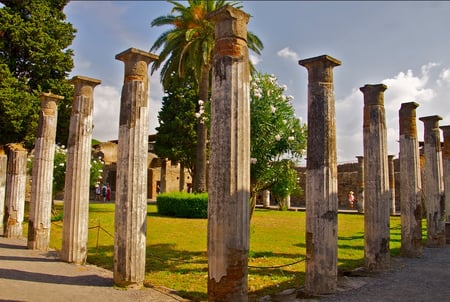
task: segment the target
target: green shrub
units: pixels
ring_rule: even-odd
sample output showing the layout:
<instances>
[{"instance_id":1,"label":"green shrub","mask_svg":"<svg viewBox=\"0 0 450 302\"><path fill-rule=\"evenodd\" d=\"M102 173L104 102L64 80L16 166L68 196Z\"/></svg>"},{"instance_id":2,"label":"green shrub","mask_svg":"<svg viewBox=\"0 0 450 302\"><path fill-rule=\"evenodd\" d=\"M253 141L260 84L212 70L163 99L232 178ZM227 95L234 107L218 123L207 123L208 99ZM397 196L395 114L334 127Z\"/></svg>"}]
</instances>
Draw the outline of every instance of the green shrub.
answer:
<instances>
[{"instance_id":1,"label":"green shrub","mask_svg":"<svg viewBox=\"0 0 450 302\"><path fill-rule=\"evenodd\" d=\"M208 204L208 197L207 193L196 194L181 192L174 192L172 193L163 193L158 195L156 200L158 212L159 214L164 215L176 217L189 218L207 218Z\"/></svg>"}]
</instances>

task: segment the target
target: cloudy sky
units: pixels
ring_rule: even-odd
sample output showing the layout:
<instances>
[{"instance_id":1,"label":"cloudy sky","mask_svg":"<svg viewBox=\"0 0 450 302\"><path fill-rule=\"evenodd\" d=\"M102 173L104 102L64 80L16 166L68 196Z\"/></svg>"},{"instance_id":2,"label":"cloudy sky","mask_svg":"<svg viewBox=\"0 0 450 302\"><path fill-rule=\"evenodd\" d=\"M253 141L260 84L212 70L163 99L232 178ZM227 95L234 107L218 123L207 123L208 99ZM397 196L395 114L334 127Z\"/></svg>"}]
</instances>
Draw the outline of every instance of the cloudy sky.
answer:
<instances>
[{"instance_id":1,"label":"cloudy sky","mask_svg":"<svg viewBox=\"0 0 450 302\"><path fill-rule=\"evenodd\" d=\"M326 54L342 61L342 65L334 69L337 135L337 154L339 163L356 161L356 156L363 155L363 136L362 129L363 95L358 89L366 84L385 84L389 87L385 92L386 123L388 130L388 153L398 156L398 112L402 102L418 102L417 116L441 115L440 126L450 124L450 11L450 2L411 1L407 2L378 1L374 2L358 1L243 1L243 10L252 16L248 25L248 30L259 36L265 45L261 56L252 58L258 70L275 75L280 83L288 86L287 94L294 96L296 115L306 121L307 113L307 70L298 64L298 60ZM122 62L115 60L115 55L131 47L148 51L158 36L168 28L151 28L150 23L156 17L170 13L171 5L164 1L71 1L65 8L66 17L78 31L72 47L75 53L75 67L70 76L81 75L100 79L103 83L95 88L94 103L94 139L107 140L117 139L120 96L123 80L124 67ZM150 81L150 133L157 127L157 114L161 107L162 92L159 75L154 73ZM418 121L418 138L423 139L423 123Z\"/></svg>"}]
</instances>

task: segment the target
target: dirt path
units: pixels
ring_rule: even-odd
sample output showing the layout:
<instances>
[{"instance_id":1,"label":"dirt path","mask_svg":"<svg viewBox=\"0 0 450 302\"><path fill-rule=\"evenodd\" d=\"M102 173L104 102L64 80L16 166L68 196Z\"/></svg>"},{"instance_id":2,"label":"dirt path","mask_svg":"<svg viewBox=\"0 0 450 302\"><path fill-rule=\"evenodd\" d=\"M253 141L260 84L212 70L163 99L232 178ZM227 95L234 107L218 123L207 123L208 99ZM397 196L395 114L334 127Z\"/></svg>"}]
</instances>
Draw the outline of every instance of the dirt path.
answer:
<instances>
[{"instance_id":1,"label":"dirt path","mask_svg":"<svg viewBox=\"0 0 450 302\"><path fill-rule=\"evenodd\" d=\"M68 301L84 302L117 301L140 301L167 302L184 301L169 290L165 289L121 290L115 289L113 285L112 272L92 265L78 266L60 261L56 252L40 252L26 249L26 240L12 239L0 237L0 301L31 301L35 302Z\"/></svg>"}]
</instances>

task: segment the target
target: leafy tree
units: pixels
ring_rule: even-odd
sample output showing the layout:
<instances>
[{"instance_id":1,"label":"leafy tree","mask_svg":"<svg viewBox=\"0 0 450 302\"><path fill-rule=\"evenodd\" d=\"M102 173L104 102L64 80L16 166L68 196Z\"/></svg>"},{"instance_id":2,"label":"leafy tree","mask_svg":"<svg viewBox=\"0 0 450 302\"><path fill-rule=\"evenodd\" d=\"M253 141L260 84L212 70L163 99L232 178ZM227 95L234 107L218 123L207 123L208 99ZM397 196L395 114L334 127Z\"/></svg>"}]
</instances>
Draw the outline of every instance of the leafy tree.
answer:
<instances>
[{"instance_id":1,"label":"leafy tree","mask_svg":"<svg viewBox=\"0 0 450 302\"><path fill-rule=\"evenodd\" d=\"M205 18L207 14L228 5L241 9L240 2L220 0L216 1L194 0L187 0L187 7L175 0L167 0L173 5L172 14L158 17L152 21L151 26L160 26L169 25L173 27L159 36L149 51L154 51L162 48L158 60L152 65L152 72L160 68L162 64L161 73L161 81L164 87L168 88L168 82L174 73L182 77L187 73L192 73L197 84L199 99L208 103L211 77L213 49L215 45L214 34L214 25ZM206 192L207 129L205 124L198 122L197 127L197 149L194 180L194 192ZM262 42L249 31L248 36L248 47L258 54L263 47Z\"/></svg>"},{"instance_id":2,"label":"leafy tree","mask_svg":"<svg viewBox=\"0 0 450 302\"><path fill-rule=\"evenodd\" d=\"M4 7L0 8L0 125L2 132L0 139L0 144L12 142L24 142L29 149L33 145L38 123L40 104L39 95L43 92L50 92L63 96L64 100L59 102L57 141L64 145L67 141L70 111L73 95L73 89L66 78L73 67L73 51L68 48L74 39L76 31L71 24L65 21L66 17L62 10L69 1L65 0L43 0L39 1L25 0L3 0Z\"/></svg>"},{"instance_id":3,"label":"leafy tree","mask_svg":"<svg viewBox=\"0 0 450 302\"><path fill-rule=\"evenodd\" d=\"M169 87L166 91L166 96L163 97L162 107L158 115L159 127L156 128L157 132L155 146L155 152L160 157L167 158L174 162L179 162L182 167L187 167L192 177L196 153L196 144L197 140L195 128L197 120L195 116L197 108L198 95L196 90L193 86L193 82L179 78L178 76L174 75L172 80L169 84Z\"/></svg>"},{"instance_id":4,"label":"leafy tree","mask_svg":"<svg viewBox=\"0 0 450 302\"><path fill-rule=\"evenodd\" d=\"M302 157L303 151L306 147L306 125L296 118L294 109L291 102L294 97L285 95L286 86L279 85L275 76L261 73L255 73L251 82L251 162L251 206L252 212L256 203L256 196L261 191L270 189L281 202L288 196L298 189L297 174L294 168L294 163Z\"/></svg>"}]
</instances>

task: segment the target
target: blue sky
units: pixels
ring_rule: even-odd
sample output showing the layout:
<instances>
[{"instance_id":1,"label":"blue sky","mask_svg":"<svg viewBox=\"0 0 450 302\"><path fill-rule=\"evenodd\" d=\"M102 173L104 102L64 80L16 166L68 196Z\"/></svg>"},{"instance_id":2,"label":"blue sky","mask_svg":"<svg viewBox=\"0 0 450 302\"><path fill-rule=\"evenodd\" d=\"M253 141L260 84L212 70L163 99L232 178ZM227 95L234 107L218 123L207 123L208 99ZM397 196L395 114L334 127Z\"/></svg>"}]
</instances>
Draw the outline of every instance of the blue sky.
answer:
<instances>
[{"instance_id":1,"label":"blue sky","mask_svg":"<svg viewBox=\"0 0 450 302\"><path fill-rule=\"evenodd\" d=\"M252 16L247 29L260 37L265 46L261 56L251 57L259 71L276 75L279 83L288 86L287 94L294 96L296 115L306 121L307 113L307 70L298 64L298 60L326 54L342 61L342 65L334 69L334 79L337 134L337 154L339 163L356 161L356 156L363 155L363 134L362 129L363 95L358 89L366 84L385 84L389 87L385 92L386 123L388 138L388 153L398 156L398 113L401 103L414 101L418 103L417 117L439 114L443 119L439 125L450 125L450 35L450 2L402 1L243 1L243 10ZM71 1L65 8L66 17L78 31L73 44L75 67L70 76L81 75L100 79L103 83L95 88L94 101L94 137L101 140L117 139L120 97L123 80L124 67L122 62L115 60L115 55L131 47L148 51L158 36L169 27L153 28L149 25L156 17L170 13L171 5L164 1ZM149 131L154 134L163 94L158 73L154 73L150 78ZM417 120L419 140L423 139L423 123Z\"/></svg>"}]
</instances>

